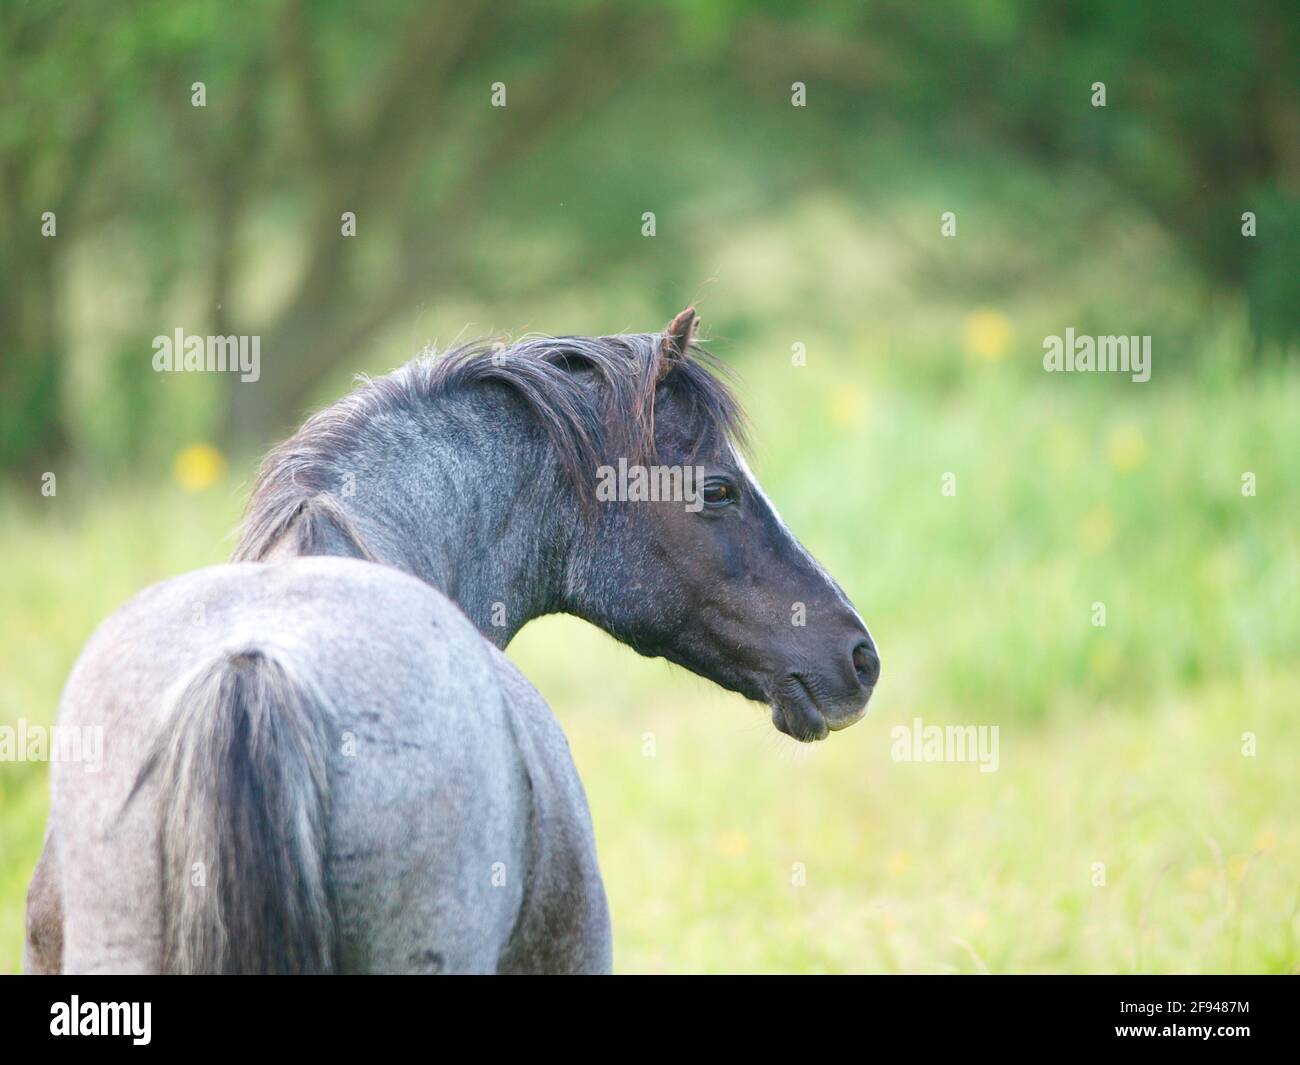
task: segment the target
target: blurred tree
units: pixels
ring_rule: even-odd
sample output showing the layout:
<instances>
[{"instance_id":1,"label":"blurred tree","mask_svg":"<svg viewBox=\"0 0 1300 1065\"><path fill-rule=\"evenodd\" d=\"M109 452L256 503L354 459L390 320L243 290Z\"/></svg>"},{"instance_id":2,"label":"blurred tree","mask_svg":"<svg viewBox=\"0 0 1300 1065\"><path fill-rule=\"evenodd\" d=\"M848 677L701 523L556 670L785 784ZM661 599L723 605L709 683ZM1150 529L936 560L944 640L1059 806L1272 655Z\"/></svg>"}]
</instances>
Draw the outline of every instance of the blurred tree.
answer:
<instances>
[{"instance_id":1,"label":"blurred tree","mask_svg":"<svg viewBox=\"0 0 1300 1065\"><path fill-rule=\"evenodd\" d=\"M659 16L637 5L564 3L518 10L474 0L374 4L361 13L346 4L289 0L234 9L216 0L182 0L87 14L76 6L6 6L0 33L5 78L0 148L4 206L0 259L1 461L7 467L61 447L60 386L66 350L58 285L69 251L95 228L122 224L149 254L154 305L160 305L183 284L202 284L210 333L263 335L261 386L229 389L226 430L262 441L298 412L311 385L400 312L472 272L474 227L491 209L496 178L527 163L556 130L604 102L626 72L648 64L662 35ZM286 238L266 222L275 212L305 246L304 267L270 321L252 325L237 296L239 270L270 244ZM354 212L362 229L385 236L386 255L366 256L340 234L342 213ZM39 222L46 209L58 215L59 237L42 239ZM509 81L508 107L489 108L490 86ZM202 81L206 106L194 106L192 85ZM538 274L535 287L556 283Z\"/></svg>"},{"instance_id":2,"label":"blurred tree","mask_svg":"<svg viewBox=\"0 0 1300 1065\"><path fill-rule=\"evenodd\" d=\"M1117 0L960 0L940 12L903 0L792 9L774 0L742 5L730 0L580 0L502 5L475 0L374 0L361 8L338 0L271 0L233 7L222 0L146 0L116 7L14 1L0 7L0 461L6 469L58 453L69 435L62 404L70 319L64 296L74 251L105 234L111 248L131 248L146 274L135 336L104 341L125 428L143 424L151 390L137 369L153 335L182 324L189 331L263 336L260 386L227 388L223 430L259 446L300 414L312 386L388 324L433 295L560 293L583 277L609 279L620 262L635 268L642 289L670 291L685 226L668 226L648 249L628 224L653 202L661 212L712 191L711 213L779 200L791 181L855 190L845 148L884 130L905 130L922 161L1002 151L1009 166L1085 170L1146 206L1216 285L1247 293L1259 335L1294 340L1300 327L1294 250L1300 237L1300 114L1293 68L1300 7L1261 0L1228 7L1195 0L1171 13ZM546 247L513 270L483 252L484 238L503 229ZM601 123L610 103L640 81L655 106L632 108L637 128L612 130ZM807 83L813 122L774 133L793 81ZM159 311L198 289L206 322L164 322ZM278 276L273 300L248 288L269 261ZM691 156L725 160L706 191ZM735 118L721 129L695 116L724 105ZM677 128L660 125L672 97L685 98ZM1259 215L1259 236L1241 238L1240 214ZM356 213L359 239L340 236L342 213ZM1091 106L1091 84L1107 83L1107 107ZM508 107L490 106L493 84L506 84ZM58 236L41 236L43 212L57 216ZM557 212L557 201L581 204L581 219ZM204 83L207 106L192 106L194 83ZM542 203L537 188L568 190Z\"/></svg>"},{"instance_id":3,"label":"blurred tree","mask_svg":"<svg viewBox=\"0 0 1300 1065\"><path fill-rule=\"evenodd\" d=\"M106 87L100 80L96 35L84 23L68 27L59 54L39 50L39 42L56 18L47 12L6 6L0 13L0 183L0 462L7 466L31 455L56 453L65 442L60 409L63 339L59 308L58 234L84 201L87 188L82 178L93 163L105 140ZM85 77L86 92L68 93L67 74L75 69Z\"/></svg>"},{"instance_id":4,"label":"blurred tree","mask_svg":"<svg viewBox=\"0 0 1300 1065\"><path fill-rule=\"evenodd\" d=\"M819 10L792 23L760 15L747 20L736 37L742 66L771 78L814 80L846 129L897 126L926 131L935 155L956 154L965 146L1001 145L1011 162L1023 159L1043 168L1092 170L1098 181L1117 185L1155 216L1214 283L1246 291L1258 337L1288 343L1300 337L1300 274L1293 265L1300 240L1300 103L1295 58L1300 42L1300 6L1268 0L1252 0L1229 6L1196 0L1171 9L1114 0L964 0L938 12L907 0L881 0L869 5ZM1260 217L1258 236L1243 239L1241 215L1250 210ZM1106 85L1106 106L1094 108L1092 85Z\"/></svg>"}]
</instances>

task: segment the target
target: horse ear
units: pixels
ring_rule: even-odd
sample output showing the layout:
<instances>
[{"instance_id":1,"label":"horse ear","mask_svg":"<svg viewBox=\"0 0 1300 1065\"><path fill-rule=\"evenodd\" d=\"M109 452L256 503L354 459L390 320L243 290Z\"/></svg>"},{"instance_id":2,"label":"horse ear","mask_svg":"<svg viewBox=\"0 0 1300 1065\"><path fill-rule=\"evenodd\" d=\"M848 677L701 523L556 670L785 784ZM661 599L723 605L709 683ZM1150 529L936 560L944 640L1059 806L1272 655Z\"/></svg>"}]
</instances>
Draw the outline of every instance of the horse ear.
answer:
<instances>
[{"instance_id":1,"label":"horse ear","mask_svg":"<svg viewBox=\"0 0 1300 1065\"><path fill-rule=\"evenodd\" d=\"M685 359L698 326L698 317L693 307L688 307L676 315L667 327L661 344L662 372L667 372L673 362Z\"/></svg>"}]
</instances>

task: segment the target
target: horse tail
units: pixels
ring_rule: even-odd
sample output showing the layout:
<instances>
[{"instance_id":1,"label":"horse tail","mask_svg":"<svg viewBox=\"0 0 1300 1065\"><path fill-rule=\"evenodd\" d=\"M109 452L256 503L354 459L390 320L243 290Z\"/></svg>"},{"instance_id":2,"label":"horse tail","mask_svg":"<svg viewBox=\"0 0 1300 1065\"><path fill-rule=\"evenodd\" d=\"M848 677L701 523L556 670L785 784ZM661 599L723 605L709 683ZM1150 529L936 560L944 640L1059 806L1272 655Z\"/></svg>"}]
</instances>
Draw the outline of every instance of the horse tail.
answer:
<instances>
[{"instance_id":1,"label":"horse tail","mask_svg":"<svg viewBox=\"0 0 1300 1065\"><path fill-rule=\"evenodd\" d=\"M323 973L336 969L337 927L331 888L327 878L329 803L329 707L316 686L297 672L290 655L261 645L224 651L195 669L173 688L162 732L135 785L155 771L160 777L163 943L163 971L171 973Z\"/></svg>"}]
</instances>

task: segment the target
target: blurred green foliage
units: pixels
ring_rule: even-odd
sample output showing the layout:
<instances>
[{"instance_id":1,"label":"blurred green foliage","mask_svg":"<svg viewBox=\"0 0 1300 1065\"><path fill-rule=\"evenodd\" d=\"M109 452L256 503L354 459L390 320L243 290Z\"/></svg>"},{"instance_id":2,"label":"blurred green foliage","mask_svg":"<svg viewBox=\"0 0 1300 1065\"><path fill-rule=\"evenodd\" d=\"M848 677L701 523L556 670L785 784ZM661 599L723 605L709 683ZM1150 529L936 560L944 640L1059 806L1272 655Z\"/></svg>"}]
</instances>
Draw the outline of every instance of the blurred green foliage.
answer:
<instances>
[{"instance_id":1,"label":"blurred green foliage","mask_svg":"<svg viewBox=\"0 0 1300 1065\"><path fill-rule=\"evenodd\" d=\"M309 408L341 395L354 371L383 372L428 343L499 332L598 333L652 329L696 299L712 346L739 371L756 430L755 468L792 528L850 592L882 646L883 680L866 721L813 750L781 742L760 710L566 618L532 624L510 648L564 721L590 799L612 902L619 969L973 971L1296 971L1300 833L1294 787L1300 633L1298 310L1295 5L958 2L936 9L899 0L855 5L587 2L512 5L175 1L116 6L19 2L0 6L0 429L0 550L13 564L0 588L0 722L53 720L60 688L91 629L132 593L178 572L222 560L260 452ZM45 765L0 765L0 970L19 964L24 891L45 823ZM177 329L262 335L262 383L152 373L150 338ZM889 729L917 718L1001 726L1001 770L893 763ZM1041 339L1064 332L1153 336L1153 380L1043 374ZM57 471L58 496L41 496L37 472ZM357 212L358 237L340 237L340 213ZM45 210L57 212L58 237L39 236ZM1241 236L1241 212L1257 213L1258 237ZM492 83L506 83L508 107L490 107ZM190 107L193 82L207 84L207 108ZM943 211L957 213L957 237L940 236ZM793 82L807 85L807 107L791 107ZM1090 105L1095 81L1107 83L1107 107Z\"/></svg>"},{"instance_id":2,"label":"blurred green foliage","mask_svg":"<svg viewBox=\"0 0 1300 1065\"><path fill-rule=\"evenodd\" d=\"M918 296L1027 296L1051 281L1075 288L1064 309L1108 318L1106 332L1156 332L1170 351L1204 331L1204 301L1247 299L1256 348L1296 341L1300 109L1293 69L1298 10L1286 3L1186 4L1173 12L1123 2L966 1L936 10L902 0L856 5L707 2L458 3L153 0L114 6L26 1L0 9L0 465L20 474L74 457L106 469L169 458L182 433L258 450L300 417L325 379L371 357L387 339L459 334L455 310L473 302L493 327L517 328L524 307L539 330L649 328L717 278L717 247L811 199L834 197L852 218L908 240L901 281ZM220 380L178 381L148 372L151 338L182 326L188 333L262 335L265 376L256 388ZM801 316L841 331L872 304L823 289L827 279L804 269L796 278ZM1144 321L1123 312L1170 270L1189 270L1197 283L1191 306L1151 304ZM1129 227L1151 229L1165 243L1142 261L1129 255ZM617 318L619 288L641 292L653 318ZM944 210L959 215L959 240L934 240ZM581 298L598 311L577 324L558 309ZM339 236L343 211L358 215L357 238ZM1242 212L1257 213L1258 236L1241 237ZM382 347L390 364L410 354L408 342ZM656 238L640 235L643 212L657 213ZM824 257L830 270L856 249L840 246ZM1093 83L1107 84L1107 106L1091 106ZM793 83L806 85L807 107L791 107ZM493 84L506 86L507 107L490 106ZM57 216L57 237L42 236L43 213ZM742 319L750 308L717 302L720 311ZM191 106L200 81L207 106Z\"/></svg>"},{"instance_id":3,"label":"blurred green foliage","mask_svg":"<svg viewBox=\"0 0 1300 1065\"><path fill-rule=\"evenodd\" d=\"M792 528L847 589L879 640L885 670L866 720L810 749L775 733L765 710L661 662L646 660L576 619L549 618L526 627L509 651L552 704L568 735L590 800L613 910L617 967L624 971L1295 971L1300 964L1300 830L1295 787L1300 687L1300 540L1294 535L1300 486L1300 375L1294 367L1220 373L1207 352L1193 372L1144 385L1025 377L1012 358L958 354L949 398L920 393L912 381L848 380L851 363L812 339L807 367L791 370L784 337L760 330L750 342L769 372L749 375L743 391L756 425L755 469ZM0 547L16 564L0 587L0 723L52 721L60 688L90 631L124 600L149 584L226 557L253 463L246 459L194 492L170 481L67 479L56 499L0 496ZM47 796L45 764L0 764L0 971L19 965L24 889L41 844ZM923 722L998 725L1000 769L892 762L893 728ZM1256 473L1258 495L1241 495L1241 472ZM941 494L943 473L956 473L956 496ZM1094 602L1107 605L1106 626L1093 625ZM807 885L793 886L793 863L804 863ZM1257 754L1243 757L1243 734L1256 736ZM1106 887L1091 882L1097 862L1106 864Z\"/></svg>"}]
</instances>

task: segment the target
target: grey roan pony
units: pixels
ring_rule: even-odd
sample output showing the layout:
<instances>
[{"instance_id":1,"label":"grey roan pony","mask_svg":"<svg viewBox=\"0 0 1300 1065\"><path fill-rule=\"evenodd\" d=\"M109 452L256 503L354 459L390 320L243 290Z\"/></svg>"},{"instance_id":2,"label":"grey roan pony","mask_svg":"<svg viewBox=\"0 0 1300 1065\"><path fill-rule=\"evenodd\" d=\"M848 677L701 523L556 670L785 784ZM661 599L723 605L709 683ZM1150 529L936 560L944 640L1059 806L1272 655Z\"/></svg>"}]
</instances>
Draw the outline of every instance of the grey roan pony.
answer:
<instances>
[{"instance_id":1,"label":"grey roan pony","mask_svg":"<svg viewBox=\"0 0 1300 1065\"><path fill-rule=\"evenodd\" d=\"M685 310L660 334L532 339L501 350L474 347L416 360L319 412L265 460L233 562L184 575L143 591L104 623L85 647L62 695L60 725L103 729L103 770L55 763L47 841L29 891L26 966L32 972L602 972L612 965L609 919L585 797L563 734L546 704L500 650L529 619L560 611L588 619L644 655L661 656L770 707L776 728L804 742L858 720L880 672L875 645L846 596L785 528L740 459L741 412L694 339L695 311ZM696 497L632 503L597 492L599 471L623 461L644 470L703 470Z\"/></svg>"}]
</instances>

